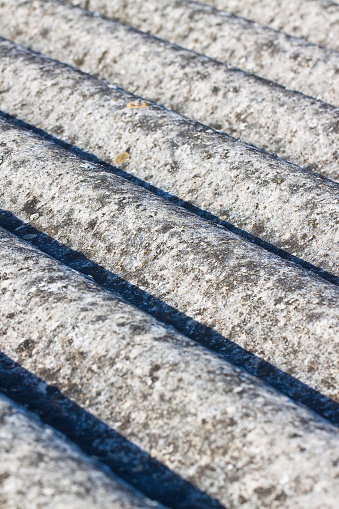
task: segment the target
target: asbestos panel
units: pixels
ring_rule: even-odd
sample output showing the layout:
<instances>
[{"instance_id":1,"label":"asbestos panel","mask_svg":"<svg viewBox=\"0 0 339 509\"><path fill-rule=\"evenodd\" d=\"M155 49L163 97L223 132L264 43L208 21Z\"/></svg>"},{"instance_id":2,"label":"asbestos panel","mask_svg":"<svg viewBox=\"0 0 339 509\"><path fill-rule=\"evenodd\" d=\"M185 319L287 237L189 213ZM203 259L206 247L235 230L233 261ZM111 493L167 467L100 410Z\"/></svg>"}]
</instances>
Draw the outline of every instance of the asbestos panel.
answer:
<instances>
[{"instance_id":1,"label":"asbestos panel","mask_svg":"<svg viewBox=\"0 0 339 509\"><path fill-rule=\"evenodd\" d=\"M137 287L144 292L143 300L152 296L172 307L173 319L183 313L226 337L225 347L230 348L229 339L324 394L338 401L337 349L339 327L338 287L319 278L312 273L280 258L201 218L94 164L89 163L32 133L1 120L2 155L0 187L1 207L45 233ZM190 330L189 319L186 326Z\"/></svg>"},{"instance_id":2,"label":"asbestos panel","mask_svg":"<svg viewBox=\"0 0 339 509\"><path fill-rule=\"evenodd\" d=\"M117 296L104 291L94 283L52 259L25 242L0 229L1 309L1 349L23 367L59 389L70 398L184 478L227 507L257 508L261 507L280 508L282 501L285 508L308 507L315 509L334 507L338 498L339 440L338 430L303 407L299 406L253 377L130 305ZM18 461L17 445L28 440L27 461L34 460L36 442L38 455L42 435L46 436L40 429L22 439L20 426L5 426L0 426L0 435L13 446L5 453L12 462ZM50 480L50 460L54 447L52 434L47 437L50 448L42 464L46 468L34 472ZM74 474L68 475L66 452L63 474L67 487L83 474L78 462ZM81 434L86 424L82 418L74 421L73 435ZM106 456L119 455L106 439L103 435L103 445ZM178 507L212 507L202 501L188 502ZM16 474L31 482L26 470L26 463L20 460L21 468ZM97 483L92 491L97 497L99 488ZM95 446L100 450L100 438ZM0 469L7 470L2 461ZM59 480L56 468L55 483ZM33 383L27 373L27 382ZM137 504L132 507L149 507Z\"/></svg>"}]
</instances>

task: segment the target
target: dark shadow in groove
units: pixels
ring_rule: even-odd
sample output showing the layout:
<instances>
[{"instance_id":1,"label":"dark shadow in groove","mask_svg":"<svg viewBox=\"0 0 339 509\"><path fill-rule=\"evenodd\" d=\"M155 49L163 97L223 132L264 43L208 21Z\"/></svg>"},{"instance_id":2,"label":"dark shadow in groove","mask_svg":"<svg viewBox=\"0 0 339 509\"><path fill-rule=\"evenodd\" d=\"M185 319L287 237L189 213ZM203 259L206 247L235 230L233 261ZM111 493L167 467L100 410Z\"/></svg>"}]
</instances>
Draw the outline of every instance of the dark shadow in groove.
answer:
<instances>
[{"instance_id":1,"label":"dark shadow in groove","mask_svg":"<svg viewBox=\"0 0 339 509\"><path fill-rule=\"evenodd\" d=\"M0 351L0 391L12 400L33 412L37 413L42 421L60 431L76 444L87 454L93 456L104 465L131 485L150 498L160 502L169 508L178 509L227 509L216 500L212 498L175 473L124 437L62 394L58 388L47 384L42 380L22 367Z\"/></svg>"},{"instance_id":2,"label":"dark shadow in groove","mask_svg":"<svg viewBox=\"0 0 339 509\"><path fill-rule=\"evenodd\" d=\"M107 290L119 294L126 300L164 323L173 327L180 332L214 352L235 366L240 368L257 377L265 383L291 398L297 403L304 405L339 428L339 404L255 355L229 340L209 327L202 324L132 284L89 259L82 254L69 248L29 225L23 222L9 212L0 210L0 225L20 238L30 233L37 236L29 242L38 248L64 264L90 277Z\"/></svg>"},{"instance_id":3,"label":"dark shadow in groove","mask_svg":"<svg viewBox=\"0 0 339 509\"><path fill-rule=\"evenodd\" d=\"M182 207L206 220L222 226L229 231L272 253L301 267L314 273L323 279L339 286L339 277L291 254L262 239L251 234L246 231L241 229L226 221L221 220L219 217L194 205L168 193L131 174L103 161L94 155L84 151L49 134L45 131L5 113L0 110L0 116L9 120L19 126L29 130L81 157L92 163L99 164L102 168L135 184L146 189L159 196L173 203ZM328 179L321 177L325 180Z\"/></svg>"}]
</instances>

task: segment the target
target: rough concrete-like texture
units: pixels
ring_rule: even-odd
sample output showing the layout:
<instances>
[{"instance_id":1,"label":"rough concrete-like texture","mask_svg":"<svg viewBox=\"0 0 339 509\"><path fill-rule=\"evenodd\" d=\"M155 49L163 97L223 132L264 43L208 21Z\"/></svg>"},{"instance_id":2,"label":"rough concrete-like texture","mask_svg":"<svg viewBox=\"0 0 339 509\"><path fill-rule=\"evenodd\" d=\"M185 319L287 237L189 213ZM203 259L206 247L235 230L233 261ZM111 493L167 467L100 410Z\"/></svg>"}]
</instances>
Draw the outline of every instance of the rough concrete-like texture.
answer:
<instances>
[{"instance_id":1,"label":"rough concrete-like texture","mask_svg":"<svg viewBox=\"0 0 339 509\"><path fill-rule=\"evenodd\" d=\"M331 0L231 0L203 0L201 3L207 4L218 9L227 11L262 24L268 25L273 28L295 36L303 38L317 44L339 51L339 7L338 3Z\"/></svg>"},{"instance_id":2,"label":"rough concrete-like texture","mask_svg":"<svg viewBox=\"0 0 339 509\"><path fill-rule=\"evenodd\" d=\"M25 50L19 50L6 41L0 44L0 69L2 108L20 118L52 134L149 183L253 234L314 265L338 275L339 211L339 185L311 174L236 141L222 133L218 133L181 117L72 69Z\"/></svg>"},{"instance_id":3,"label":"rough concrete-like texture","mask_svg":"<svg viewBox=\"0 0 339 509\"><path fill-rule=\"evenodd\" d=\"M129 62L129 53L126 49L116 63L109 59L102 74L108 79L149 99L154 99L169 108L195 120L214 127L312 171L339 181L339 109L322 103L304 95L289 91L277 85L247 74L191 52L148 38L154 50L156 44L158 65L154 67L155 59L148 60L146 55L135 63ZM73 76L79 83L79 77L70 69L52 64L42 57L35 56L4 40L0 40L0 78L1 108L12 115L42 126L55 134L75 140L81 146L80 131L94 129L85 147L106 160L112 140L107 134L99 134L93 115L76 127L75 132L66 132L70 125L66 118L75 115L75 108L79 114L80 103L98 102L98 98L90 96L82 91L87 87L85 77L80 90L76 89L73 108L51 97L53 92L60 97L72 98L65 88L66 76ZM100 103L101 118L99 123L106 129L112 106L106 97L104 108ZM144 104L136 99L129 99L131 107ZM111 138L117 134L117 125L109 130ZM126 33L126 42L121 49L134 41ZM94 59L100 69L100 50ZM48 101L41 99L48 94ZM94 81L88 76L87 82ZM92 64L89 70L94 71Z\"/></svg>"},{"instance_id":4,"label":"rough concrete-like texture","mask_svg":"<svg viewBox=\"0 0 339 509\"><path fill-rule=\"evenodd\" d=\"M93 509L126 509L139 508L147 509L164 507L159 504L147 500L122 481L103 470L98 463L87 457L53 429L44 425L32 414L19 407L2 395L0 395L0 505L2 509Z\"/></svg>"},{"instance_id":5,"label":"rough concrete-like texture","mask_svg":"<svg viewBox=\"0 0 339 509\"><path fill-rule=\"evenodd\" d=\"M338 401L338 354L339 324L338 287L324 281L313 274L265 251L220 227L216 226L113 174L70 154L57 146L1 120L1 133L0 208L10 211L22 220L31 223L38 229L97 263L173 308L173 316L182 313L212 328L229 340L236 343L329 397ZM188 320L187 331L192 326Z\"/></svg>"},{"instance_id":6,"label":"rough concrete-like texture","mask_svg":"<svg viewBox=\"0 0 339 509\"><path fill-rule=\"evenodd\" d=\"M219 11L208 6L182 0L116 0L112 2L108 0L75 0L74 2L134 27L203 54L293 89L323 100L331 104L339 106L339 53L323 48L236 16ZM8 5L1 27L5 24L6 31L2 35L11 39L15 37L18 42L32 41L34 37L30 28L29 39L21 34L24 24L36 25L36 34L39 30L39 15L33 13L38 7L32 8L29 15L37 20L29 22L26 8L22 8L13 16L12 0L7 0ZM67 41L72 30L72 45L78 39L73 22L68 31ZM86 50L83 42L78 41L77 45L83 49L77 53L80 61ZM41 20L48 31L55 30L56 21L46 23ZM40 11L47 10L46 6L41 4ZM8 35L11 26L13 29L12 36ZM47 38L57 37L48 33ZM64 41L63 45L71 44ZM41 38L39 33L39 40L41 45Z\"/></svg>"},{"instance_id":7,"label":"rough concrete-like texture","mask_svg":"<svg viewBox=\"0 0 339 509\"><path fill-rule=\"evenodd\" d=\"M2 299L1 348L22 366L64 392L69 397L198 487L219 500L228 508L291 508L334 509L339 495L337 479L339 472L339 431L301 406L297 405L207 350L159 323L115 296L100 289L92 282L67 268L1 229L0 256ZM84 424L80 418L74 425L80 429ZM206 507L188 504L182 507Z\"/></svg>"}]
</instances>

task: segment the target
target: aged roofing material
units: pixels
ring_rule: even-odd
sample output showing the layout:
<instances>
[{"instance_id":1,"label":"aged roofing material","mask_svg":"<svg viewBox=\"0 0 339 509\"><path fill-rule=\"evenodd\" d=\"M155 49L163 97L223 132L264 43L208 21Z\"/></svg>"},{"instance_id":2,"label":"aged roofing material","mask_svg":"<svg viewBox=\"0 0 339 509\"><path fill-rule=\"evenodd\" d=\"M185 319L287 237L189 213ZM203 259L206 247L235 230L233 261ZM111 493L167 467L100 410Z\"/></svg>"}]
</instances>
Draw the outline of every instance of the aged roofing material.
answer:
<instances>
[{"instance_id":1,"label":"aged roofing material","mask_svg":"<svg viewBox=\"0 0 339 509\"><path fill-rule=\"evenodd\" d=\"M279 30L327 47L339 51L339 7L338 3L330 0L230 0L203 0L202 3L210 5L218 9L227 11L257 22L270 26L276 30ZM105 7L109 6L105 1Z\"/></svg>"},{"instance_id":2,"label":"aged roofing material","mask_svg":"<svg viewBox=\"0 0 339 509\"><path fill-rule=\"evenodd\" d=\"M215 132L129 94L62 65L2 42L0 48L4 49L5 55L1 60L2 106L5 110L34 125L85 150L135 176L257 236L314 265L338 275L339 232L337 226L339 215L339 185L307 172L238 142L224 134Z\"/></svg>"},{"instance_id":3,"label":"aged roofing material","mask_svg":"<svg viewBox=\"0 0 339 509\"><path fill-rule=\"evenodd\" d=\"M121 59L115 64L108 60L102 75L131 91L159 101L167 107L191 118L217 128L313 171L335 180L339 180L339 131L339 109L325 104L300 94L291 92L264 80L227 67L202 56L164 44L157 44L159 53L158 58L161 64L154 70L154 61L140 60L138 65L126 65L130 70L127 74ZM59 66L60 70L57 74L58 64L49 62L46 58L34 55L7 41L0 39L0 84L2 108L8 112L23 118L27 115L31 123L47 105L35 95L37 86L40 94L47 93L45 83L54 83L55 89L57 78L52 81L52 74L58 75L59 87L64 87L64 75L72 75L71 69ZM52 108L65 109L62 102L56 100ZM94 59L100 69L99 53ZM63 129L62 123L58 122L54 129ZM75 110L67 108L68 115L73 115ZM86 102L93 100L87 93ZM150 39L153 48L157 41ZM86 86L84 76L81 88ZM86 81L90 82L94 79L88 76ZM98 146L106 149L99 140ZM109 109L107 100L104 108ZM110 44L108 36L105 41Z\"/></svg>"},{"instance_id":4,"label":"aged roofing material","mask_svg":"<svg viewBox=\"0 0 339 509\"><path fill-rule=\"evenodd\" d=\"M182 0L69 0L1 0L0 5L0 36L0 53L0 506L6 509L167 507L173 509L337 509L339 496L339 186L339 108L316 98L339 104L339 54L208 6ZM258 5L263 9L262 21L281 23L298 31L303 20L303 37L312 37L312 24L318 15L318 37L329 45L338 10L331 0L286 0L284 17L276 0L248 0L246 8L258 13ZM315 96L307 96L247 72L259 73ZM134 26L100 17L100 13ZM230 5L233 0L207 0ZM94 13L73 6L77 2Z\"/></svg>"},{"instance_id":5,"label":"aged roofing material","mask_svg":"<svg viewBox=\"0 0 339 509\"><path fill-rule=\"evenodd\" d=\"M337 429L268 387L192 341L165 327L149 316L49 257L0 228L0 268L5 276L2 281L2 324L1 349L26 369L62 390L66 395L188 480L229 507L280 507L283 500L285 508L305 507L316 508L332 507L332 502L338 499L339 438ZM29 439L43 444L46 433L38 430ZM13 437L15 447L21 437L19 429ZM81 419L75 422L80 431L83 424ZM47 460L46 469L52 467ZM115 453L107 449L107 455Z\"/></svg>"},{"instance_id":6,"label":"aged roofing material","mask_svg":"<svg viewBox=\"0 0 339 509\"><path fill-rule=\"evenodd\" d=\"M195 2L160 0L117 0L113 2L106 0L76 0L76 3L139 29L203 54L293 89L335 105L339 106L339 53L307 42L269 28ZM28 12L27 7L19 10L14 18L5 11L2 25L6 23L13 28L12 36L16 41L31 44L39 38L41 45L41 39L36 28L39 23L39 13L45 10L52 11L52 7L40 2L35 4L35 8L30 10L31 22L27 17ZM78 51L78 58L85 53L83 49L87 48L85 35L80 43L75 25L79 23L80 13L67 14L55 5L54 10L59 12L61 26L65 26L64 18L68 17L68 36L62 45L66 48L70 39L74 45L82 45L82 52ZM50 34L51 19L47 22L48 13L44 23L49 40L57 36ZM30 23L28 33L23 37L20 33L24 23ZM86 25L92 24L92 31L97 30L93 22L88 19ZM97 19L97 27L102 31L104 25ZM135 61L139 60L136 52ZM7 36L7 31L2 34ZM104 55L103 60L109 55Z\"/></svg>"},{"instance_id":7,"label":"aged roofing material","mask_svg":"<svg viewBox=\"0 0 339 509\"><path fill-rule=\"evenodd\" d=\"M42 424L36 416L19 407L6 397L0 394L0 451L1 455L0 470L1 485L0 504L2 509L24 508L37 509L41 507L55 509L69 508L76 509L130 509L134 508L147 509L156 508L161 509L163 506L145 498L107 470L105 471L98 463L86 456L64 437L53 429Z\"/></svg>"},{"instance_id":8,"label":"aged roofing material","mask_svg":"<svg viewBox=\"0 0 339 509\"><path fill-rule=\"evenodd\" d=\"M2 156L0 190L2 209L9 210L21 219L34 225L40 230L96 262L142 290L173 307L173 316L182 313L212 328L219 333L333 399L338 400L338 372L336 366L339 323L338 288L311 273L279 258L229 232L223 228L216 226L115 175L68 152L28 131L23 130L1 120Z\"/></svg>"}]
</instances>

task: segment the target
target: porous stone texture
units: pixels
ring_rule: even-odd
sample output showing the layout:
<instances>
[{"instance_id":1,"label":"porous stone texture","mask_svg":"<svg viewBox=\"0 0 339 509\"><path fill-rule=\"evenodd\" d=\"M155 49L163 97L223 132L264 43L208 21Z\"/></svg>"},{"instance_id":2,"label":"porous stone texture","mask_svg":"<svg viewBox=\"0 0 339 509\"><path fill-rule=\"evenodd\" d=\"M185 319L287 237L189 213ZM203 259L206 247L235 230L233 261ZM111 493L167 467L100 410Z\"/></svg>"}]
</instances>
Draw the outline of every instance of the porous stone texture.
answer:
<instances>
[{"instance_id":1,"label":"porous stone texture","mask_svg":"<svg viewBox=\"0 0 339 509\"><path fill-rule=\"evenodd\" d=\"M262 24L268 25L275 29L310 41L317 44L339 51L339 7L338 3L330 0L230 0L203 0L201 3L207 4L218 9L227 11Z\"/></svg>"},{"instance_id":2,"label":"porous stone texture","mask_svg":"<svg viewBox=\"0 0 339 509\"><path fill-rule=\"evenodd\" d=\"M111 473L104 470L100 464L87 457L62 435L51 428L42 424L36 416L19 407L7 398L0 395L0 498L1 509L40 509L44 508L59 509L71 508L76 509L128 509L137 508L148 509L155 508L162 509L162 505L146 499Z\"/></svg>"},{"instance_id":3,"label":"porous stone texture","mask_svg":"<svg viewBox=\"0 0 339 509\"><path fill-rule=\"evenodd\" d=\"M216 132L139 98L57 63L20 49L18 59L14 61L17 49L4 41L0 47L7 56L0 60L2 108L16 116L110 163L117 165L120 169L234 225L316 266L338 275L339 213L339 188L338 184L312 174L239 142L222 133Z\"/></svg>"},{"instance_id":4,"label":"porous stone texture","mask_svg":"<svg viewBox=\"0 0 339 509\"><path fill-rule=\"evenodd\" d=\"M339 437L337 429L291 401L207 350L159 323L113 294L106 293L95 284L40 252L33 247L0 229L1 305L1 349L25 368L61 390L69 397L188 480L230 508L291 508L334 509L339 495L337 479L339 473ZM79 431L84 424L80 418L73 424ZM19 430L15 429L13 441L17 443ZM207 507L187 504L181 507Z\"/></svg>"},{"instance_id":5,"label":"porous stone texture","mask_svg":"<svg viewBox=\"0 0 339 509\"><path fill-rule=\"evenodd\" d=\"M339 53L277 31L222 11L218 11L209 6L183 0L116 0L112 2L108 0L72 0L71 3L83 6L116 20L185 47L262 77L276 82L289 88L320 99L331 104L339 106ZM13 17L13 6L0 25L7 24L7 29L2 35L9 38L8 31L12 26L13 33L22 31L27 19L22 8ZM78 38L72 25L73 36L72 43ZM24 42L28 38L20 35L18 41ZM14 0L7 0L6 4L12 4ZM39 23L37 14L35 25ZM34 15L34 9L31 9L30 14Z\"/></svg>"},{"instance_id":6,"label":"porous stone texture","mask_svg":"<svg viewBox=\"0 0 339 509\"><path fill-rule=\"evenodd\" d=\"M133 38L124 27L126 41L120 40L119 59L110 58L112 47L109 33L106 39L108 55L100 75L148 99L154 100L183 115L223 131L312 171L335 180L339 180L339 109L298 93L292 92L272 83L234 69L199 55L147 37L148 51L144 48L142 58L137 59L136 52L127 49L130 44L139 46L137 39L145 39L143 35L133 33ZM5 111L34 124L39 124L55 134L77 141L81 146L80 131L92 128L96 133L89 138L93 141L85 143L97 156L107 158L106 152L113 140L105 134L98 140L98 130L93 115L76 127L76 132L66 132L69 125L67 116L75 119L75 109L52 97L53 90L60 98L68 94L64 82L80 79L71 69L54 65L45 58L34 55L9 42L0 39L0 75L1 107ZM82 64L85 69L95 73L102 67L100 60L102 56L97 44L93 42L93 49L96 53L90 65ZM82 92L87 87L85 76L80 90L76 90L77 102L87 103L99 100ZM111 105L107 99L104 106L100 105L102 129L106 128ZM72 46L72 55L68 57L68 62L77 63L77 49ZM135 99L128 104L132 108L147 104ZM110 128L110 137L116 135L117 129ZM150 60L146 53L153 54L156 47L156 56ZM137 60L136 64L130 60L132 55ZM42 99L48 94L48 103ZM61 59L63 55L58 52L56 56ZM76 104L77 116L80 106Z\"/></svg>"},{"instance_id":7,"label":"porous stone texture","mask_svg":"<svg viewBox=\"0 0 339 509\"><path fill-rule=\"evenodd\" d=\"M224 345L225 350L230 347L229 341L236 343L329 397L338 401L338 349L339 329L338 287L319 278L312 273L280 258L203 219L124 179L116 176L97 165L90 163L31 133L1 120L1 153L0 206L45 233L95 262L145 292L143 299L153 296L171 306L173 317L183 314L212 328L226 338ZM185 331L192 327L188 319Z\"/></svg>"}]
</instances>

